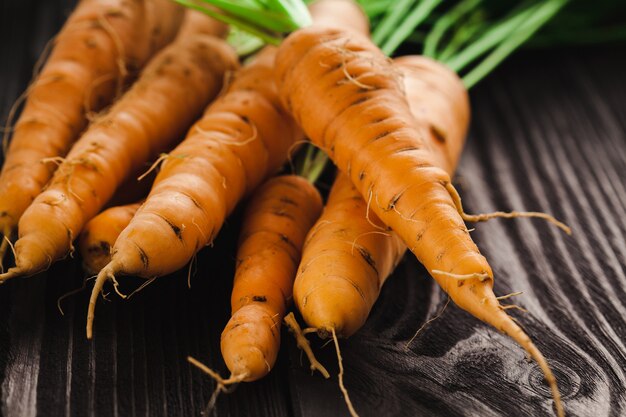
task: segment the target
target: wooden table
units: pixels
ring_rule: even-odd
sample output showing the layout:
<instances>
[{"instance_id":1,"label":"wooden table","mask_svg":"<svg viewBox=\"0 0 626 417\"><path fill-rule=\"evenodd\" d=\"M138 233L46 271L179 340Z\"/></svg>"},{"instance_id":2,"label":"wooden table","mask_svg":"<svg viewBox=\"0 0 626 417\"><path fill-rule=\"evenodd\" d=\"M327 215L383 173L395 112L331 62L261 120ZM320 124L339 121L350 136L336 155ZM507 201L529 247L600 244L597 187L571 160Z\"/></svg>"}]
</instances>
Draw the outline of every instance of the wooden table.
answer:
<instances>
[{"instance_id":1,"label":"wooden table","mask_svg":"<svg viewBox=\"0 0 626 417\"><path fill-rule=\"evenodd\" d=\"M523 290L524 294L513 299L529 313L512 311L546 356L556 374L569 416L618 416L626 414L626 95L624 47L608 47L520 52L472 92L473 125L456 181L469 212L518 209L548 212L567 222L575 232L571 238L540 220L498 220L476 225L473 237L494 268L497 295ZM0 414L6 416L199 416L215 384L187 363L185 357L191 354L226 375L219 351L219 335L226 322L239 214L233 215L213 248L200 252L191 290L187 289L187 270L159 280L126 302L110 295L111 302L99 302L94 342L86 341L84 331L88 289L63 301L64 317L57 311L57 298L80 285L84 278L78 258L57 263L45 274L8 283L0 288ZM550 415L552 400L539 370L512 341L451 305L407 347L407 342L421 325L440 312L448 299L415 260L408 256L389 280L365 327L351 339L341 342L347 387L361 416L507 416ZM330 381L309 373L307 363L284 331L283 346L276 368L262 381L240 385L233 394L220 396L216 409L218 416L345 416L347 412L337 385L334 347L315 341L314 347L333 375ZM26 86L38 54L61 24L73 1L3 0L0 12L0 106L3 122L12 103ZM128 288L139 285L137 280L127 279Z\"/></svg>"}]
</instances>

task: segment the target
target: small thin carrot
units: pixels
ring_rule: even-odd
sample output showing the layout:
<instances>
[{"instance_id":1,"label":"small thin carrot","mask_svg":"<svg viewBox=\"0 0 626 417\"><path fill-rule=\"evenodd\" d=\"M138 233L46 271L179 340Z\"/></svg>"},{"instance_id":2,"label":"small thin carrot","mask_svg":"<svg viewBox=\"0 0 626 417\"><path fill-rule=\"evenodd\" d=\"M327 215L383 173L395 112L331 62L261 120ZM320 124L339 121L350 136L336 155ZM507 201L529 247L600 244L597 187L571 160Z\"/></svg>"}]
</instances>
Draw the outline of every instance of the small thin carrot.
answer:
<instances>
[{"instance_id":1,"label":"small thin carrot","mask_svg":"<svg viewBox=\"0 0 626 417\"><path fill-rule=\"evenodd\" d=\"M247 381L254 381L266 375L273 366L277 356L280 343L280 328L292 295L293 283L302 246L306 234L321 212L322 198L314 185L301 176L287 175L270 179L254 193L244 216L237 255L237 265L231 299L232 316L221 335L221 351L232 377Z\"/></svg>"},{"instance_id":2,"label":"small thin carrot","mask_svg":"<svg viewBox=\"0 0 626 417\"><path fill-rule=\"evenodd\" d=\"M96 214L113 195L117 187L148 160L168 149L177 141L210 100L220 92L225 74L237 67L237 58L232 49L221 39L200 33L187 33L158 54L147 66L136 83L110 110L104 117L93 123L64 159L60 160L60 165L45 191L38 195L19 221L19 239L15 245L16 266L0 276L0 282L21 275L30 275L45 269L54 261L62 258L73 250L72 243L86 222ZM195 25L198 18L212 25L208 17L193 13L186 22Z\"/></svg>"},{"instance_id":3,"label":"small thin carrot","mask_svg":"<svg viewBox=\"0 0 626 417\"><path fill-rule=\"evenodd\" d=\"M135 1L115 0L85 0L80 2L52 43L51 53L44 66L23 95L25 105L17 122L5 131L4 141L5 161L0 174L0 233L11 239L22 214L47 183L56 168L55 164L43 163L44 159L64 156L87 124L89 114L108 105L121 91L128 79L160 49L172 40L180 25L184 9L168 0ZM18 104L17 102L7 121L11 125ZM0 262L6 250L6 242L0 245ZM13 132L12 139L8 144L9 130Z\"/></svg>"},{"instance_id":4,"label":"small thin carrot","mask_svg":"<svg viewBox=\"0 0 626 417\"><path fill-rule=\"evenodd\" d=\"M129 224L132 218L141 204L141 202L120 206L115 206L105 210L91 219L84 227L79 237L79 241L78 245L82 260L84 270L89 274L97 274L104 266L110 262L111 256L111 249L122 230Z\"/></svg>"},{"instance_id":5,"label":"small thin carrot","mask_svg":"<svg viewBox=\"0 0 626 417\"><path fill-rule=\"evenodd\" d=\"M290 148L302 137L302 133L280 105L275 86L271 79L274 68L275 47L268 47L249 65L235 74L228 90L210 106L200 120L190 129L186 139L164 159L149 196L114 245L111 262L102 269L94 286L88 311L87 336L92 337L92 326L97 297L105 282L120 274L151 278L172 272L184 266L201 249L213 241L228 214L234 209L239 200L256 187L266 178L276 172L286 160Z\"/></svg>"}]
</instances>

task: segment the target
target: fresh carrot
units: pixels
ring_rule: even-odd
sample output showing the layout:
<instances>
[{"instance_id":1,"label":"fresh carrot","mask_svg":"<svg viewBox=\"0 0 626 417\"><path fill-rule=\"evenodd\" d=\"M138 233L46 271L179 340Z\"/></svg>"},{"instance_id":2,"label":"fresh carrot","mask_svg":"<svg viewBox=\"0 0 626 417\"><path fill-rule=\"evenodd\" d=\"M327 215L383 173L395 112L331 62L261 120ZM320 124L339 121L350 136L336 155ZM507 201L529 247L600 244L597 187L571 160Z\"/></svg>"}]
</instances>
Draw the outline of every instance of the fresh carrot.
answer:
<instances>
[{"instance_id":1,"label":"fresh carrot","mask_svg":"<svg viewBox=\"0 0 626 417\"><path fill-rule=\"evenodd\" d=\"M88 312L87 337L91 337L95 306L99 292L106 281L122 274L151 278L175 271L190 261L196 252L213 241L225 219L242 197L251 191L270 175L277 171L287 158L289 150L302 134L280 105L275 86L271 79L274 69L275 48L268 47L248 66L236 74L227 92L211 105L200 120L191 128L185 140L165 158L148 198L114 244L111 262L100 272L93 289Z\"/></svg>"},{"instance_id":2,"label":"fresh carrot","mask_svg":"<svg viewBox=\"0 0 626 417\"><path fill-rule=\"evenodd\" d=\"M55 39L48 60L22 97L26 100L20 119L6 131L4 141L5 161L0 174L0 233L10 240L22 214L47 183L56 167L53 163L44 163L44 159L64 156L86 125L90 113L99 111L110 102L125 84L129 74L142 67L154 53L171 41L179 27L184 10L168 0L136 1L114 0L84 0L79 4ZM0 263L7 248L8 240L3 240L0 250ZM19 99L9 117L10 124L18 104ZM8 133L11 129L14 133L8 147Z\"/></svg>"},{"instance_id":3,"label":"fresh carrot","mask_svg":"<svg viewBox=\"0 0 626 417\"><path fill-rule=\"evenodd\" d=\"M62 258L72 251L72 242L87 221L95 215L111 197L119 185L132 173L139 169L145 161L170 148L180 137L209 101L220 92L225 74L237 67L237 59L232 49L223 40L200 33L196 34L188 32L158 54L148 65L132 88L114 105L106 115L91 125L60 165L49 185L26 210L19 223L19 238L15 245L16 266L0 276L0 282L21 275L29 275L45 269L55 260ZM196 25L199 18L212 25L208 17L198 14L189 14L188 24Z\"/></svg>"},{"instance_id":4,"label":"fresh carrot","mask_svg":"<svg viewBox=\"0 0 626 417\"><path fill-rule=\"evenodd\" d=\"M293 283L305 235L320 214L322 207L322 199L315 186L302 176L288 175L273 178L264 184L254 195L247 208L242 227L237 255L237 265L231 298L232 316L221 336L221 352L231 373L231 380L252 381L263 377L272 368L278 353L281 323L292 296Z\"/></svg>"},{"instance_id":5,"label":"fresh carrot","mask_svg":"<svg viewBox=\"0 0 626 417\"><path fill-rule=\"evenodd\" d=\"M362 327L379 295L382 286L406 251L406 246L395 232L388 230L374 213L368 213L367 204L347 176L339 172L332 188L322 215L310 231L304 245L302 259L294 285L294 300L305 321L311 327L306 331L316 331L321 338L333 338L339 353L337 338L348 338ZM433 148L438 164L452 174L460 156L469 122L469 103L466 90L458 76L444 66L427 58L416 56L407 56L395 60L394 66L402 72L405 89L410 108L427 144ZM340 384L350 411L356 415L340 376Z\"/></svg>"},{"instance_id":6,"label":"fresh carrot","mask_svg":"<svg viewBox=\"0 0 626 417\"><path fill-rule=\"evenodd\" d=\"M348 175L367 203L367 212L373 212L392 230L397 233L444 290L458 306L513 338L537 361L550 385L558 415L564 414L556 381L544 357L530 339L502 308L493 292L493 273L487 261L472 240L464 223L469 217L463 211L458 194L452 184L448 173L436 164L437 158L422 137L412 117L398 72L376 46L363 35L346 29L314 26L293 32L282 44L276 58L277 67L276 78L282 100L312 142L326 151L338 167Z\"/></svg>"},{"instance_id":7,"label":"fresh carrot","mask_svg":"<svg viewBox=\"0 0 626 417\"><path fill-rule=\"evenodd\" d=\"M97 274L111 259L111 249L122 230L128 225L141 203L139 202L121 206L115 206L105 210L90 220L84 227L79 238L79 249L83 262L83 267L88 274Z\"/></svg>"}]
</instances>

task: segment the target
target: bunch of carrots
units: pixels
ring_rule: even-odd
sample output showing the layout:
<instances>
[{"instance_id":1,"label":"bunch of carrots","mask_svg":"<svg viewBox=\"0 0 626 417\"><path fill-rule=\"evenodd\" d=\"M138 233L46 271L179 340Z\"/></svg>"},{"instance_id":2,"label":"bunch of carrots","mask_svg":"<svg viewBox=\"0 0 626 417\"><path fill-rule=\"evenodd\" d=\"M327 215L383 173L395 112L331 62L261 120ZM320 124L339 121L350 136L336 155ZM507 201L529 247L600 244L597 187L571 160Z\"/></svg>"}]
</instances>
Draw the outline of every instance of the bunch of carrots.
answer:
<instances>
[{"instance_id":1,"label":"bunch of carrots","mask_svg":"<svg viewBox=\"0 0 626 417\"><path fill-rule=\"evenodd\" d=\"M5 161L0 174L0 256L12 264L0 274L0 283L46 270L52 263L74 254L76 241L86 270L96 277L87 313L86 336L92 338L96 304L104 286L110 284L123 299L117 280L128 275L146 278L145 284L188 265L202 248L210 246L229 215L240 203L246 206L239 244L231 301L233 314L222 334L222 355L231 374L224 378L192 357L188 359L217 380L215 396L232 384L260 379L270 371L277 357L284 321L316 370L329 377L305 337L311 333L334 341L339 362L339 383L352 416L358 414L345 387L338 339L351 337L363 326L385 282L407 250L413 253L456 305L516 340L540 366L551 389L556 415L564 415L557 383L546 359L494 294L492 268L472 240L465 223L500 217L540 217L569 232L567 226L545 213L516 212L467 215L451 179L462 150L470 116L467 90L551 19L568 0L529 2L488 22L480 13L482 0L462 0L441 15L441 1L400 1L390 10L373 1L322 0L306 5L298 1L248 2L169 0L118 1L82 0L51 44L49 56L11 113L5 135ZM333 165L338 170L326 202L314 184L322 172ZM425 54L388 59L401 46L421 38ZM306 326L302 328L290 310L292 299ZM292 160L299 162L291 174L284 174ZM430 28L426 35L417 30L425 25ZM229 45L227 24L233 27ZM238 54L249 58L241 65Z\"/></svg>"}]
</instances>

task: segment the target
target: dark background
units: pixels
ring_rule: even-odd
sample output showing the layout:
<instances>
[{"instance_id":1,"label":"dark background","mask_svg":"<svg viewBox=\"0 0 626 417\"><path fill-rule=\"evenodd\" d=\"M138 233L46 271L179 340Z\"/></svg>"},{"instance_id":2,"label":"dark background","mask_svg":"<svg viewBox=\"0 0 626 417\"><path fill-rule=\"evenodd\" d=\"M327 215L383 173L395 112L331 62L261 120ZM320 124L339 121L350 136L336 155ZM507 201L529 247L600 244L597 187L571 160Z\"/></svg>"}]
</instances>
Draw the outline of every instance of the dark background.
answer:
<instances>
[{"instance_id":1,"label":"dark background","mask_svg":"<svg viewBox=\"0 0 626 417\"><path fill-rule=\"evenodd\" d=\"M550 49L519 52L471 92L474 123L456 180L468 212L518 209L549 212L568 223L575 233L570 237L540 220L497 220L477 225L472 235L494 268L497 295L525 291L515 302L530 311L526 314L512 311L547 358L558 379L568 416L617 416L626 414L626 179L626 47L614 46ZM233 215L212 248L200 252L190 291L187 287L187 270L160 279L126 302L110 295L111 302L99 302L93 342L85 340L84 329L89 289L63 301L64 317L57 310L58 297L81 286L84 276L78 259L56 263L47 273L0 286L0 416L199 416L215 385L185 361L191 354L226 375L219 351L219 335L227 320L239 214ZM389 280L365 327L349 340L341 341L346 385L361 416L517 416L550 414L552 400L539 370L512 341L451 305L406 348L412 333L442 309L447 298L416 261L408 256ZM216 410L219 416L299 416L348 415L336 382L336 360L333 346L315 342L316 353L333 375L328 382L308 371L308 364L285 332L283 347L275 369L263 381L241 384L233 394L220 396ZM4 121L16 97L25 89L40 51L63 22L74 1L0 1L0 120ZM130 288L140 283L130 278L125 281Z\"/></svg>"}]
</instances>

